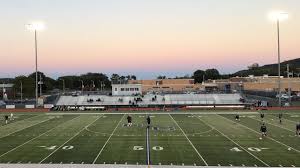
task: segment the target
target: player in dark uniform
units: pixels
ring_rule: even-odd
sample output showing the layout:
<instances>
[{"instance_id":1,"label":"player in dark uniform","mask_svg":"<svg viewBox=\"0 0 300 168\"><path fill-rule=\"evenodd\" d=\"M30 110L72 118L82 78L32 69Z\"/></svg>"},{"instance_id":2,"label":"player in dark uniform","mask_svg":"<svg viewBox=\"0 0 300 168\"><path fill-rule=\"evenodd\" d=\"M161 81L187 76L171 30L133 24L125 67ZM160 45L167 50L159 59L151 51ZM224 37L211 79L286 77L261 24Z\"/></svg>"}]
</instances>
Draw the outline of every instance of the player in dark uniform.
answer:
<instances>
[{"instance_id":1,"label":"player in dark uniform","mask_svg":"<svg viewBox=\"0 0 300 168\"><path fill-rule=\"evenodd\" d=\"M278 116L280 124L282 124L282 120L283 114L281 113L280 112Z\"/></svg>"},{"instance_id":2,"label":"player in dark uniform","mask_svg":"<svg viewBox=\"0 0 300 168\"><path fill-rule=\"evenodd\" d=\"M267 136L267 128L264 123L261 125L261 126L260 130L262 135L260 139L261 139L265 136Z\"/></svg>"},{"instance_id":3,"label":"player in dark uniform","mask_svg":"<svg viewBox=\"0 0 300 168\"><path fill-rule=\"evenodd\" d=\"M148 127L148 129L151 123L151 120L149 115L146 120L147 120Z\"/></svg>"},{"instance_id":4,"label":"player in dark uniform","mask_svg":"<svg viewBox=\"0 0 300 168\"><path fill-rule=\"evenodd\" d=\"M4 116L5 120L5 124L8 124L8 117L9 119L8 115L6 115Z\"/></svg>"},{"instance_id":5,"label":"player in dark uniform","mask_svg":"<svg viewBox=\"0 0 300 168\"><path fill-rule=\"evenodd\" d=\"M263 121L264 115L264 113L261 113L260 116Z\"/></svg>"},{"instance_id":6,"label":"player in dark uniform","mask_svg":"<svg viewBox=\"0 0 300 168\"><path fill-rule=\"evenodd\" d=\"M300 121L296 126L296 135L299 136L300 136Z\"/></svg>"},{"instance_id":7,"label":"player in dark uniform","mask_svg":"<svg viewBox=\"0 0 300 168\"><path fill-rule=\"evenodd\" d=\"M235 117L236 122L237 121L240 121L240 116L237 114Z\"/></svg>"},{"instance_id":8,"label":"player in dark uniform","mask_svg":"<svg viewBox=\"0 0 300 168\"><path fill-rule=\"evenodd\" d=\"M127 118L128 123L127 126L132 126L132 118L129 114Z\"/></svg>"}]
</instances>

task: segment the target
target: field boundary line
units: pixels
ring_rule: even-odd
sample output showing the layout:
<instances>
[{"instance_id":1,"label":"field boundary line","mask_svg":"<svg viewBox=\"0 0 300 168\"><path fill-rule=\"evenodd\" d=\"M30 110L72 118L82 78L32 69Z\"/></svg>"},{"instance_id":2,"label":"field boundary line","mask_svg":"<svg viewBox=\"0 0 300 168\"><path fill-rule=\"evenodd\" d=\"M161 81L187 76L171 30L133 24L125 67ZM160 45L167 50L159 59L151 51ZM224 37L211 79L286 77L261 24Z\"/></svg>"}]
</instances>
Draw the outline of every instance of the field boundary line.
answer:
<instances>
[{"instance_id":1,"label":"field boundary line","mask_svg":"<svg viewBox=\"0 0 300 168\"><path fill-rule=\"evenodd\" d=\"M297 124L299 123L296 121L295 121L285 118L281 118L289 122L291 122ZM278 116L276 116L276 115L271 113L271 115L275 117L276 118L278 118ZM286 114L293 115L288 113L283 113L284 114ZM294 114L294 113L293 112L293 114Z\"/></svg>"},{"instance_id":2,"label":"field boundary line","mask_svg":"<svg viewBox=\"0 0 300 168\"><path fill-rule=\"evenodd\" d=\"M277 142L277 143L289 148L290 148L299 153L300 153L300 151L292 147L277 140L267 136L265 137L268 138L275 142ZM240 125L248 129L248 130L252 130L251 131L256 133L260 135L260 133L254 130L253 129L246 126L240 123L238 123ZM227 120L228 120L233 123L237 123L233 121L227 118L220 115L218 115Z\"/></svg>"},{"instance_id":3,"label":"field boundary line","mask_svg":"<svg viewBox=\"0 0 300 168\"><path fill-rule=\"evenodd\" d=\"M112 115L117 115L130 114L134 115L135 114L141 114L143 115L151 113L152 114L158 115L179 114L185 114L183 115L189 114L193 115L194 114L205 114L209 115L222 114L259 114L259 113L255 111L251 112L247 111L247 112L240 111L234 112L225 111L213 112L186 112L182 111L168 112L156 112L150 111L152 112L103 112L97 113L85 112L87 113L80 112L76 112L70 113L72 112L66 113L46 113L46 115L95 115L99 114Z\"/></svg>"},{"instance_id":4,"label":"field boundary line","mask_svg":"<svg viewBox=\"0 0 300 168\"><path fill-rule=\"evenodd\" d=\"M207 123L198 117L195 117L198 119L208 126L214 129L226 138L241 148L246 152L256 159L257 160L264 164L265 166L270 167L269 165L262 160L256 156L240 145L232 139L230 138L224 133L218 130L218 129L211 125Z\"/></svg>"},{"instance_id":5,"label":"field boundary line","mask_svg":"<svg viewBox=\"0 0 300 168\"><path fill-rule=\"evenodd\" d=\"M40 115L35 115L31 116L27 118L22 119L11 123L12 124L20 122L25 120L39 116ZM8 126L10 125L1 125L0 128L3 127ZM20 114L20 116L26 116L26 114ZM16 119L15 116L14 119ZM3 121L4 121L4 120L3 119Z\"/></svg>"},{"instance_id":6,"label":"field boundary line","mask_svg":"<svg viewBox=\"0 0 300 168\"><path fill-rule=\"evenodd\" d=\"M53 118L47 118L49 119L43 120L40 122L34 124L20 129L8 134L1 137L0 138L0 139L11 135L18 132L23 130L34 126L42 123L48 121L52 119Z\"/></svg>"},{"instance_id":7,"label":"field boundary line","mask_svg":"<svg viewBox=\"0 0 300 168\"><path fill-rule=\"evenodd\" d=\"M150 149L149 134L149 127L147 127L146 130L146 138L147 152L147 164L149 167L150 163Z\"/></svg>"},{"instance_id":8,"label":"field boundary line","mask_svg":"<svg viewBox=\"0 0 300 168\"><path fill-rule=\"evenodd\" d=\"M283 119L285 120L292 123L296 123L297 125L297 122L286 118Z\"/></svg>"},{"instance_id":9,"label":"field boundary line","mask_svg":"<svg viewBox=\"0 0 300 168\"><path fill-rule=\"evenodd\" d=\"M95 122L100 118L102 117L100 116L95 119L95 120L84 127L70 138L61 145L47 156L38 163L40 164L48 158L57 151L63 146L74 138L78 135L83 131L86 129L84 128L93 124Z\"/></svg>"},{"instance_id":10,"label":"field boundary line","mask_svg":"<svg viewBox=\"0 0 300 168\"><path fill-rule=\"evenodd\" d=\"M268 125L273 125L273 126L287 130L287 131L291 131L291 132L295 133L295 131L293 131L287 128L277 125L271 123L266 121L267 120L263 120L263 122L270 124ZM252 119L257 121L261 121L262 120L251 118Z\"/></svg>"},{"instance_id":11,"label":"field boundary line","mask_svg":"<svg viewBox=\"0 0 300 168\"><path fill-rule=\"evenodd\" d=\"M104 149L106 145L109 141L113 135L116 130L123 119L125 115L125 113L121 118L120 120L114 129L109 137L106 141L104 145L102 147L98 154L94 160L92 164L96 164L95 163L101 154Z\"/></svg>"},{"instance_id":12,"label":"field boundary line","mask_svg":"<svg viewBox=\"0 0 300 168\"><path fill-rule=\"evenodd\" d=\"M196 152L198 155L202 160L205 164L207 166L209 165L207 163L202 156L198 151L190 140L187 136L183 130L172 116L169 114L170 117L173 121L178 127L186 138L190 144Z\"/></svg>"},{"instance_id":13,"label":"field boundary line","mask_svg":"<svg viewBox=\"0 0 300 168\"><path fill-rule=\"evenodd\" d=\"M81 117L79 116L77 117L76 117L72 119L62 123L54 127L39 135L31 139L16 147L0 155L0 158L5 155L23 146L44 135L60 126L66 123L70 122L79 117Z\"/></svg>"}]
</instances>

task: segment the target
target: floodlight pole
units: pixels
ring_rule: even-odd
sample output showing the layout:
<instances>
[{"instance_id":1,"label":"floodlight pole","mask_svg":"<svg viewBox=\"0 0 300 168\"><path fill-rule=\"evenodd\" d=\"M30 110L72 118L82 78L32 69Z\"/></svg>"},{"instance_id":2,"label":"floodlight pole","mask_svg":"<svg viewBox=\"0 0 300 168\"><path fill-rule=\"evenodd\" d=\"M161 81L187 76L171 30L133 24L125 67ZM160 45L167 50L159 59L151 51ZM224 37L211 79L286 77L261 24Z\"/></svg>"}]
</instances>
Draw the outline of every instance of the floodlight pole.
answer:
<instances>
[{"instance_id":1,"label":"floodlight pole","mask_svg":"<svg viewBox=\"0 0 300 168\"><path fill-rule=\"evenodd\" d=\"M62 79L63 83L63 94L65 94L65 81L66 80Z\"/></svg>"},{"instance_id":2,"label":"floodlight pole","mask_svg":"<svg viewBox=\"0 0 300 168\"><path fill-rule=\"evenodd\" d=\"M281 106L281 78L280 75L281 77L280 67L281 69L280 62L280 21L278 17L277 19L277 48L278 64L278 104L280 108Z\"/></svg>"},{"instance_id":3,"label":"floodlight pole","mask_svg":"<svg viewBox=\"0 0 300 168\"><path fill-rule=\"evenodd\" d=\"M288 63L287 66L287 71L288 85L288 93L289 99L288 97L289 103L290 105L291 103L291 92L290 79L289 65Z\"/></svg>"},{"instance_id":4,"label":"floodlight pole","mask_svg":"<svg viewBox=\"0 0 300 168\"><path fill-rule=\"evenodd\" d=\"M23 85L22 81L20 81L20 85L21 95L21 104L23 101Z\"/></svg>"},{"instance_id":5,"label":"floodlight pole","mask_svg":"<svg viewBox=\"0 0 300 168\"><path fill-rule=\"evenodd\" d=\"M42 77L40 73L39 77L40 75L40 82L39 80L40 90L40 96L42 96L42 83L43 85L42 81Z\"/></svg>"},{"instance_id":6,"label":"floodlight pole","mask_svg":"<svg viewBox=\"0 0 300 168\"><path fill-rule=\"evenodd\" d=\"M36 104L36 108L38 105L38 64L37 60L38 56L37 45L37 31L38 30L34 29L35 43L35 71L36 69L35 73L36 79L35 88Z\"/></svg>"},{"instance_id":7,"label":"floodlight pole","mask_svg":"<svg viewBox=\"0 0 300 168\"><path fill-rule=\"evenodd\" d=\"M92 88L94 89L95 85L94 80L91 80L92 84Z\"/></svg>"},{"instance_id":8,"label":"floodlight pole","mask_svg":"<svg viewBox=\"0 0 300 168\"><path fill-rule=\"evenodd\" d=\"M82 85L81 84L82 94L83 94L84 87L84 83L83 80L80 80Z\"/></svg>"}]
</instances>

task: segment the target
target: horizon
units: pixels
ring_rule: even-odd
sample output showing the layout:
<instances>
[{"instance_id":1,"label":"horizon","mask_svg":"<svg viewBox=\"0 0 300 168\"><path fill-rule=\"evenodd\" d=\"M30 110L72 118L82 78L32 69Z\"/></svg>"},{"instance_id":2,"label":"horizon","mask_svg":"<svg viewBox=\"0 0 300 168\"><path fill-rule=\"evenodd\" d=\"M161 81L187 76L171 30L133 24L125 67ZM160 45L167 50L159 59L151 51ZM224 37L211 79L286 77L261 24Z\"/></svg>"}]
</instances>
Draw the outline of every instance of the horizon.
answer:
<instances>
[{"instance_id":1,"label":"horizon","mask_svg":"<svg viewBox=\"0 0 300 168\"><path fill-rule=\"evenodd\" d=\"M217 68L221 74L227 74L246 69L248 65L256 63L260 65L271 64L277 62L276 47L276 25L268 19L268 12L275 10L282 10L289 13L289 19L281 23L282 61L300 58L300 52L296 44L300 44L300 21L300 2L296 0L249 0L245 1L231 0L224 2L216 0L159 1L117 0L109 2L93 0L89 1L79 0L65 0L57 1L45 0L39 1L31 0L25 1L12 0L0 2L1 7L0 16L2 20L0 36L0 55L3 62L0 67L0 78L9 78L34 72L34 38L33 33L25 29L25 25L33 21L43 21L46 27L44 31L38 32L38 70L55 79L60 76L71 75L78 75L90 72L97 72L109 75L116 73L122 75L129 74L136 75L138 79L144 79L155 78L160 75L170 77L190 75L197 69Z\"/></svg>"}]
</instances>

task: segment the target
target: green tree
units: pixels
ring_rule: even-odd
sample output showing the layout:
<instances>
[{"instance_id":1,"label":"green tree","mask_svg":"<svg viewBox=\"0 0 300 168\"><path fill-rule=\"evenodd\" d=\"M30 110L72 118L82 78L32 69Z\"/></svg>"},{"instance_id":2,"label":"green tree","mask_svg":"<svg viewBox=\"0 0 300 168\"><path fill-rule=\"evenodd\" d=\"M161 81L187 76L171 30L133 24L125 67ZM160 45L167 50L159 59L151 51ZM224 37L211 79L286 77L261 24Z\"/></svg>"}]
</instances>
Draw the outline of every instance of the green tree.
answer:
<instances>
[{"instance_id":1,"label":"green tree","mask_svg":"<svg viewBox=\"0 0 300 168\"><path fill-rule=\"evenodd\" d=\"M159 79L166 79L168 77L161 75L160 75L156 78Z\"/></svg>"},{"instance_id":2,"label":"green tree","mask_svg":"<svg viewBox=\"0 0 300 168\"><path fill-rule=\"evenodd\" d=\"M120 76L117 74L112 74L110 79L112 84L117 84L119 82Z\"/></svg>"},{"instance_id":3,"label":"green tree","mask_svg":"<svg viewBox=\"0 0 300 168\"><path fill-rule=\"evenodd\" d=\"M203 78L205 75L205 71L201 70L196 70L193 74L194 82L197 83L202 83L203 82Z\"/></svg>"},{"instance_id":4,"label":"green tree","mask_svg":"<svg viewBox=\"0 0 300 168\"><path fill-rule=\"evenodd\" d=\"M42 92L45 93L49 93L49 91L54 90L52 89L56 88L57 83L56 80L52 79L53 78L48 77L42 72L38 72L38 81L40 81L40 76L43 83L42 85L38 85L38 88L39 90L41 86L42 88ZM35 72L31 74L27 77L30 78L35 81L36 76Z\"/></svg>"},{"instance_id":5,"label":"green tree","mask_svg":"<svg viewBox=\"0 0 300 168\"><path fill-rule=\"evenodd\" d=\"M214 80L215 79L219 79L220 77L219 71L216 69L207 69L205 72L205 79L210 79Z\"/></svg>"},{"instance_id":6,"label":"green tree","mask_svg":"<svg viewBox=\"0 0 300 168\"><path fill-rule=\"evenodd\" d=\"M26 98L33 98L35 95L35 80L34 80L31 78L24 76L17 76L13 82L14 86L13 86L16 93L16 98L20 98L21 94L21 82L22 84L23 96L24 100Z\"/></svg>"}]
</instances>

